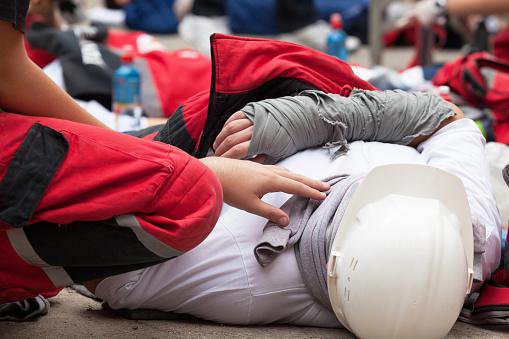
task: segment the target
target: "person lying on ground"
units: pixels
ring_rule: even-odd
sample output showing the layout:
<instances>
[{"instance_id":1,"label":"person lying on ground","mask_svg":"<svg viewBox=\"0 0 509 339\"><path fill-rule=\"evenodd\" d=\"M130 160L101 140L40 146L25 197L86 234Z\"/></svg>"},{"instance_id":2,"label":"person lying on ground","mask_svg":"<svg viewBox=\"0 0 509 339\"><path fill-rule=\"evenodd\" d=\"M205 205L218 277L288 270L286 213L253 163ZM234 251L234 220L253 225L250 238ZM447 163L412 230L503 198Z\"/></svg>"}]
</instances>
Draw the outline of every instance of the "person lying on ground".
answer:
<instances>
[{"instance_id":1,"label":"person lying on ground","mask_svg":"<svg viewBox=\"0 0 509 339\"><path fill-rule=\"evenodd\" d=\"M469 204L474 248L468 255L473 256L474 290L498 267L500 256L500 221L490 183L488 170L484 155L485 140L473 121L466 119L457 107L432 94L395 91L380 92L356 90L348 97L307 90L297 95L250 103L228 120L214 145L216 155L274 163L315 179L332 178L333 186L323 203L276 194L267 197L267 201L284 208L293 219L288 229L277 229L265 219L225 205L213 232L200 246L176 259L147 268L107 278L88 288L113 309L148 309L184 314L220 323L242 325L283 324L326 327L338 327L346 324L335 316L327 285L327 263L330 259L332 243L345 210L365 176L381 165L394 164L419 164L444 171L461 180ZM363 279L363 295L385 288L383 282L377 283L377 271L399 269L390 281L400 281L403 285L389 293L390 303L381 305L372 300L366 304L388 326L377 329L379 334L398 326L426 335L446 335L458 316L467 287L455 289L456 301L449 305L447 299L438 297L447 282L470 275L456 265L454 270L445 269L446 258L459 248L445 240L446 234L438 233L430 237L448 249L439 251L432 264L426 265L419 261L401 264L401 258L413 258L413 252L404 252L386 259L387 266L374 269L374 285L365 285L373 279ZM376 233L381 242L373 244L367 240L359 245L366 254L398 250L405 241L392 231L382 228ZM410 209L424 219L433 214L421 200ZM414 306L423 303L428 307L424 313L412 313L420 307L405 306L414 288L417 294ZM391 214L389 209L379 214L381 224L386 216L398 220L406 209L397 209ZM435 277L432 284L421 290L416 287L431 277ZM421 278L413 288L407 285L414 275ZM423 277L415 274L417 268L430 269ZM413 238L411 243L417 248L423 243ZM350 324L356 334L363 334L358 328ZM452 190L453 180L443 188ZM389 318L402 309L397 318ZM453 199L462 200L459 194Z\"/></svg>"}]
</instances>

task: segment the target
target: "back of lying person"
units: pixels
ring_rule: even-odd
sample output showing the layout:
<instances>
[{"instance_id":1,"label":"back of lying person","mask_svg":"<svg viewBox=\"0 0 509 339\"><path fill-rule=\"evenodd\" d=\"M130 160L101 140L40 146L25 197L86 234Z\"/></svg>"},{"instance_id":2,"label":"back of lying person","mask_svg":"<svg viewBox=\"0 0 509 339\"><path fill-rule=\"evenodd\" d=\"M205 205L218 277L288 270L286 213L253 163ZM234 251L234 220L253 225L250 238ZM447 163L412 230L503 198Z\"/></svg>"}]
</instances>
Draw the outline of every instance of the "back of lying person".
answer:
<instances>
[{"instance_id":1,"label":"back of lying person","mask_svg":"<svg viewBox=\"0 0 509 339\"><path fill-rule=\"evenodd\" d=\"M250 104L230 118L214 143L216 154L242 158L248 156L280 161L278 164L298 173L317 179L340 175L356 176L360 180L376 167L389 164L423 164L438 168L457 176L463 184L469 201L475 233L475 289L488 278L498 265L500 258L500 221L492 191L484 155L484 138L473 121L463 118L461 111L433 95L397 92L378 92L360 91L348 98L312 91L299 96L272 99ZM266 220L233 208L226 206L209 238L194 250L172 261L141 270L108 278L99 283L95 292L114 309L154 309L168 312L183 313L213 321L230 324L258 324L281 323L310 326L336 327L341 325L329 306L321 302L313 292L314 287L306 283L302 266L296 252L291 247L281 253L267 266L261 267L253 252L264 236ZM277 206L283 205L290 197L285 194L274 194L266 200ZM327 149L315 148L328 143L334 143ZM398 135L383 129L391 125ZM331 159L331 154L338 152L344 155Z\"/></svg>"}]
</instances>

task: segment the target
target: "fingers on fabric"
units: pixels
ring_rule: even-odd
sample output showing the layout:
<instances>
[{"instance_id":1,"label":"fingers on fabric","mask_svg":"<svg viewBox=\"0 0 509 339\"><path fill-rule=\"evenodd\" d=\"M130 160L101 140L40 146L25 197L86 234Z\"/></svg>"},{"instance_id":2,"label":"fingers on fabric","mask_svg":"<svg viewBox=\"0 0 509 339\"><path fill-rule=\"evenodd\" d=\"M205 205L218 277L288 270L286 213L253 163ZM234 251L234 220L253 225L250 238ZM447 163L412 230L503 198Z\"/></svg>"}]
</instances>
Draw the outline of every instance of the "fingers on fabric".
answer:
<instances>
[{"instance_id":1,"label":"fingers on fabric","mask_svg":"<svg viewBox=\"0 0 509 339\"><path fill-rule=\"evenodd\" d=\"M248 212L258 215L267 219L281 226L281 227L285 227L289 225L289 218L287 214L281 210L273 206L258 199L257 202L252 204L250 209Z\"/></svg>"},{"instance_id":2,"label":"fingers on fabric","mask_svg":"<svg viewBox=\"0 0 509 339\"><path fill-rule=\"evenodd\" d=\"M274 171L282 176L299 182L317 190L322 191L326 191L330 189L330 185L328 183L317 180L312 179L305 176L288 171L287 169L279 166L272 166L274 169Z\"/></svg>"},{"instance_id":3,"label":"fingers on fabric","mask_svg":"<svg viewBox=\"0 0 509 339\"><path fill-rule=\"evenodd\" d=\"M224 139L230 135L238 132L252 125L251 120L247 119L244 113L239 111L232 115L225 123L222 130L217 137L213 145L214 149L216 149L222 143Z\"/></svg>"},{"instance_id":4,"label":"fingers on fabric","mask_svg":"<svg viewBox=\"0 0 509 339\"><path fill-rule=\"evenodd\" d=\"M216 149L215 154L217 156L221 156L236 146L242 143L246 142L250 143L253 133L253 126L249 127L228 136L220 143ZM243 157L247 155L247 149L245 155L244 153ZM236 158L239 159L241 158Z\"/></svg>"},{"instance_id":5,"label":"fingers on fabric","mask_svg":"<svg viewBox=\"0 0 509 339\"><path fill-rule=\"evenodd\" d=\"M326 196L325 193L320 192L319 190L309 186L309 185L301 182L297 180L283 176L280 176L274 185L273 193L279 191L300 196L317 200L324 200Z\"/></svg>"}]
</instances>

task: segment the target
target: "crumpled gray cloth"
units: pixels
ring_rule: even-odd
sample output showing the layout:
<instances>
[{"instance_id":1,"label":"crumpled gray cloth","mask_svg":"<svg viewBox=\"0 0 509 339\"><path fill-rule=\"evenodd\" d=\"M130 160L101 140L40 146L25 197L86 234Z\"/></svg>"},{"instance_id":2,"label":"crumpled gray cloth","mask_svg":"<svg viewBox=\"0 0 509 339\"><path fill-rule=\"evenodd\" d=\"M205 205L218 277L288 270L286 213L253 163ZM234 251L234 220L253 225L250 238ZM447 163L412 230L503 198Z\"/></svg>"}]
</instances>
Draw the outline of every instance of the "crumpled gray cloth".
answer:
<instances>
[{"instance_id":1,"label":"crumpled gray cloth","mask_svg":"<svg viewBox=\"0 0 509 339\"><path fill-rule=\"evenodd\" d=\"M344 154L348 149L347 142L358 140L388 142L398 144L407 145L417 136L432 134L441 122L454 114L452 107L437 95L425 92L383 91L354 90L349 97L312 90L302 91L298 96L290 96L250 103L241 109L254 124L253 135L248 152L249 157L261 154L267 154L269 163L275 163L301 150L318 146L334 147L341 146L334 156Z\"/></svg>"},{"instance_id":2,"label":"crumpled gray cloth","mask_svg":"<svg viewBox=\"0 0 509 339\"><path fill-rule=\"evenodd\" d=\"M262 237L254 249L255 256L260 266L266 266L273 262L282 252L293 246L298 264L305 284L316 299L325 307L333 311L328 297L327 282L327 264L333 241L344 213L353 194L362 177L358 176L339 175L326 180L331 186L324 201L320 201L294 196L281 207L290 217L290 225L286 228L282 228L274 223L270 222L265 226Z\"/></svg>"}]
</instances>

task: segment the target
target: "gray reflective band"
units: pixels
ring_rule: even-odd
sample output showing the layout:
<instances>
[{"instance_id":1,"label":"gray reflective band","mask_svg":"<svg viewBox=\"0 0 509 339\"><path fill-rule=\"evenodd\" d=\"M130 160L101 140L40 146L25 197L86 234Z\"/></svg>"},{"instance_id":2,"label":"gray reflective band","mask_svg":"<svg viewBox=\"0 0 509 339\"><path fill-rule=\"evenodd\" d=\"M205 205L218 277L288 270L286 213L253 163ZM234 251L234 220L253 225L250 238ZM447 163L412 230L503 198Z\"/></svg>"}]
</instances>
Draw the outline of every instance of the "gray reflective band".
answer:
<instances>
[{"instance_id":1,"label":"gray reflective band","mask_svg":"<svg viewBox=\"0 0 509 339\"><path fill-rule=\"evenodd\" d=\"M142 78L141 87L141 98L143 109L149 117L164 117L159 96L148 65L145 59L140 58L136 58L134 62L137 69L140 73Z\"/></svg>"},{"instance_id":2,"label":"gray reflective band","mask_svg":"<svg viewBox=\"0 0 509 339\"><path fill-rule=\"evenodd\" d=\"M139 223L134 215L123 215L115 217L115 219L119 226L127 227L131 229L135 234L139 241L149 250L160 257L165 258L172 258L181 254L181 252L171 247L163 242L144 230Z\"/></svg>"},{"instance_id":3,"label":"gray reflective band","mask_svg":"<svg viewBox=\"0 0 509 339\"><path fill-rule=\"evenodd\" d=\"M73 281L63 267L56 266L52 266L45 262L35 251L29 241L23 229L21 227L16 229L11 229L6 232L11 244L11 245L18 255L22 259L29 264L41 268L52 282L55 287L65 287L74 283Z\"/></svg>"}]
</instances>

